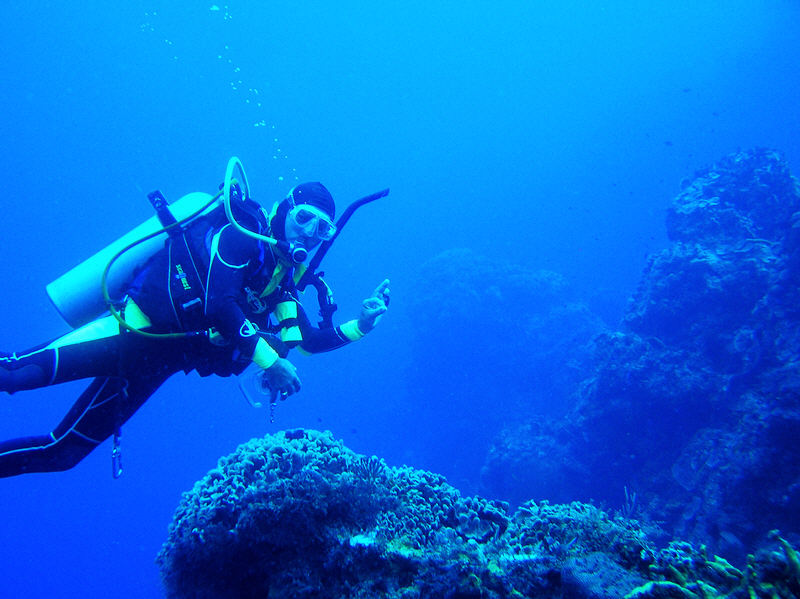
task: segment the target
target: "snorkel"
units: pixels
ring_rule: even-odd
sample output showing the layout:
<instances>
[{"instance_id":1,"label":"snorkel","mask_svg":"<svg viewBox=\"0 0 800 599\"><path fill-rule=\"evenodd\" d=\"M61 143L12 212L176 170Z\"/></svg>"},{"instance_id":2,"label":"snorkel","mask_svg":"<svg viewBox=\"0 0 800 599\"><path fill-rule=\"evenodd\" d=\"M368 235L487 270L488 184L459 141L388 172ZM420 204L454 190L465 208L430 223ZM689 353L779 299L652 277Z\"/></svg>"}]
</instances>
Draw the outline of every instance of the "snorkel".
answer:
<instances>
[{"instance_id":1,"label":"snorkel","mask_svg":"<svg viewBox=\"0 0 800 599\"><path fill-rule=\"evenodd\" d=\"M317 250L308 267L304 275L297 284L298 290L303 291L311 282L311 278L335 240L356 209L366 204L386 196L389 194L390 189L386 188L382 190L361 198L353 202L347 207L342 215L336 222L336 231L331 239L323 242Z\"/></svg>"},{"instance_id":2,"label":"snorkel","mask_svg":"<svg viewBox=\"0 0 800 599\"><path fill-rule=\"evenodd\" d=\"M336 222L336 231L331 239L324 241L316 251L307 268L296 284L297 289L302 293L310 284L315 288L322 318L318 323L321 328L333 328L332 316L338 307L333 300L333 292L323 279L324 271L316 272L325 256L349 219L357 209L366 204L389 195L389 187L379 191L361 198L351 203Z\"/></svg>"}]
</instances>

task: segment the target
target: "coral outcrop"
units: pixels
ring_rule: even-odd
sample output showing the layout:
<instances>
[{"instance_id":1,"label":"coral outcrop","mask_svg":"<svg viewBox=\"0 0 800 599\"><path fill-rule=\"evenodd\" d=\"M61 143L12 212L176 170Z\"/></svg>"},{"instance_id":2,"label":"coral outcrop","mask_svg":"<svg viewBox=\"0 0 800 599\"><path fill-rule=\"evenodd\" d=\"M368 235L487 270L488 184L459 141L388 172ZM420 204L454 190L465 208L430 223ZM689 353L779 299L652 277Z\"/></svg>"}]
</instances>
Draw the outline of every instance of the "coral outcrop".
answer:
<instances>
[{"instance_id":1,"label":"coral outcrop","mask_svg":"<svg viewBox=\"0 0 800 599\"><path fill-rule=\"evenodd\" d=\"M744 558L744 550L763 539L772 527L796 531L800 516L800 403L800 191L785 162L777 152L761 149L733 154L695 175L671 204L666 221L671 245L650 259L619 331L600 334L595 340L595 373L585 380L574 411L559 422L528 424L511 428L497 438L483 472L488 493L515 499L520 496L548 497L547 481L554 480L574 498L592 498L620 506L625 488L638 492L638 506L677 534ZM532 472L530 485L508 494L492 483L511 469ZM551 461L566 467L558 471Z\"/></svg>"},{"instance_id":2,"label":"coral outcrop","mask_svg":"<svg viewBox=\"0 0 800 599\"><path fill-rule=\"evenodd\" d=\"M789 597L796 577L797 557L791 545L775 533L778 546L768 553L753 557L745 573L687 543L673 543L659 550L637 522L609 515L594 506L578 503L559 505L529 501L511 513L506 504L475 497L464 497L439 475L406 467L390 467L377 458L357 455L327 433L296 429L248 442L226 457L182 499L158 559L168 597L172 599L280 598L365 598L520 599L524 597L606 599L625 597L746 597L751 590L759 598L769 588L778 597Z\"/></svg>"}]
</instances>

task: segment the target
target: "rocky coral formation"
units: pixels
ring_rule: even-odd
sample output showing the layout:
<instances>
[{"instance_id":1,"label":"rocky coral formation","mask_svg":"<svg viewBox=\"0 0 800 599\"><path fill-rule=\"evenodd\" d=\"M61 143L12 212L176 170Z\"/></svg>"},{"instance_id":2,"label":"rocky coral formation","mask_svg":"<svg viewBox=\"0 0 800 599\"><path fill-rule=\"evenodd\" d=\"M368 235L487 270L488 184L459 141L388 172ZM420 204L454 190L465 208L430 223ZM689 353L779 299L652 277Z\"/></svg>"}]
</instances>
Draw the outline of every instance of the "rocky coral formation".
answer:
<instances>
[{"instance_id":1,"label":"rocky coral formation","mask_svg":"<svg viewBox=\"0 0 800 599\"><path fill-rule=\"evenodd\" d=\"M167 595L173 599L272 597L357 598L546 598L695 597L743 597L749 585L755 592L768 584L782 593L792 585L791 545L752 560L748 575L684 542L659 550L635 521L610 517L595 506L577 503L562 505L528 502L511 514L506 505L476 497L463 497L439 475L406 467L390 468L379 459L355 454L327 433L294 429L241 445L184 496L159 557Z\"/></svg>"},{"instance_id":2,"label":"rocky coral formation","mask_svg":"<svg viewBox=\"0 0 800 599\"><path fill-rule=\"evenodd\" d=\"M641 506L684 538L702 541L735 554L760 541L773 526L796 531L800 516L800 449L795 440L800 437L800 191L785 162L775 151L756 150L734 154L696 175L672 203L666 219L671 246L651 257L619 331L601 334L595 341L596 373L585 382L574 412L558 423L536 424L536 435L530 435L527 425L508 430L497 440L483 472L488 491L504 491L493 482L511 469L533 471L533 483L505 497L548 497L545 484L555 476L573 498L590 497L619 506L625 487L637 490ZM551 459L568 467L554 474Z\"/></svg>"},{"instance_id":3,"label":"rocky coral formation","mask_svg":"<svg viewBox=\"0 0 800 599\"><path fill-rule=\"evenodd\" d=\"M406 468L388 468L382 461L353 453L326 433L296 430L249 442L227 457L185 496L172 524L168 541L159 558L170 597L350 597L409 596L409 587L436 593L437 589L484 584L461 569L456 555L491 542L510 526L502 505L479 499L463 498L438 475Z\"/></svg>"}]
</instances>

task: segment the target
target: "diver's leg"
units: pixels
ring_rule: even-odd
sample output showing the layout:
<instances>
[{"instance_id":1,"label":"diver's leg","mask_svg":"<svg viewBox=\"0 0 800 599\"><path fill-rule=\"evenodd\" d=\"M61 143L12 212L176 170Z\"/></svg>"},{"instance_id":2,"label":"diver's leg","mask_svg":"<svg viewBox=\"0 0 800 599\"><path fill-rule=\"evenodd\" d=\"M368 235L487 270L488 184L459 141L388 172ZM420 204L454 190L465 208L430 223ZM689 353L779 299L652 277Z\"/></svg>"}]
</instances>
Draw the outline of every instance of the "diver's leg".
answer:
<instances>
[{"instance_id":1,"label":"diver's leg","mask_svg":"<svg viewBox=\"0 0 800 599\"><path fill-rule=\"evenodd\" d=\"M84 416L95 402L104 402L107 393L120 387L119 383L107 378L98 378L84 391L56 430L48 434L14 439L0 443L0 477L7 477L29 472L59 471L68 469L77 463L97 445L94 441L71 433L71 429Z\"/></svg>"},{"instance_id":2,"label":"diver's leg","mask_svg":"<svg viewBox=\"0 0 800 599\"><path fill-rule=\"evenodd\" d=\"M0 354L0 391L11 393L48 386L77 379L117 375L120 369L119 356L122 334L117 336L64 345L51 344L19 354Z\"/></svg>"},{"instance_id":3,"label":"diver's leg","mask_svg":"<svg viewBox=\"0 0 800 599\"><path fill-rule=\"evenodd\" d=\"M56 368L57 352L41 348L18 354L0 353L0 391L11 393L21 390L32 389L49 385L53 383Z\"/></svg>"},{"instance_id":4,"label":"diver's leg","mask_svg":"<svg viewBox=\"0 0 800 599\"><path fill-rule=\"evenodd\" d=\"M96 378L81 396L55 430L48 435L21 438L0 443L0 477L7 477L25 473L61 471L70 469L88 455L92 450L109 437L130 417L175 370L167 368L159 368L157 372L128 379L106 377Z\"/></svg>"},{"instance_id":5,"label":"diver's leg","mask_svg":"<svg viewBox=\"0 0 800 599\"><path fill-rule=\"evenodd\" d=\"M92 322L48 343L33 348L24 352L11 354L0 353L0 390L10 393L42 387L78 379L117 375L121 372L120 357L123 346L130 345L128 332L121 333L119 323L115 318L108 316Z\"/></svg>"},{"instance_id":6,"label":"diver's leg","mask_svg":"<svg viewBox=\"0 0 800 599\"><path fill-rule=\"evenodd\" d=\"M75 465L130 418L167 378L179 370L188 370L193 356L192 341L185 339L148 339L132 333L122 333L109 337L55 347L58 351L58 361L51 374L54 383L92 376L97 377L78 399L62 422L48 435L19 439L0 443L0 477L24 473L66 470Z\"/></svg>"},{"instance_id":7,"label":"diver's leg","mask_svg":"<svg viewBox=\"0 0 800 599\"><path fill-rule=\"evenodd\" d=\"M101 376L111 376L116 375L119 367L119 355L121 339L119 324L112 316L99 319L50 342L19 353L0 353L0 390L10 393L42 387L77 379Z\"/></svg>"}]
</instances>

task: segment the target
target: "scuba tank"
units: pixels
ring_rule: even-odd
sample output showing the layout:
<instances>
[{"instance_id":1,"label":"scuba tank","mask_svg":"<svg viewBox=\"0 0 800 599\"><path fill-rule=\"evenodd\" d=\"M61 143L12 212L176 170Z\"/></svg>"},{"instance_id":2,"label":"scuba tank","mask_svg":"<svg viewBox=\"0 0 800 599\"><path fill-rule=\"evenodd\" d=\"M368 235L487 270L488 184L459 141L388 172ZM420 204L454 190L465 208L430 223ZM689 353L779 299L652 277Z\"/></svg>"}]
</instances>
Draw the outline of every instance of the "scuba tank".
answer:
<instances>
[{"instance_id":1,"label":"scuba tank","mask_svg":"<svg viewBox=\"0 0 800 599\"><path fill-rule=\"evenodd\" d=\"M108 310L101 284L104 270L116 255L127 246L146 237L150 238L135 245L118 257L108 272L107 283L109 293L116 298L124 294L127 285L132 281L135 271L163 247L168 235L158 216L153 216L50 283L46 287L47 294L59 313L71 327L77 328L95 319ZM211 212L223 202L220 198L201 192L195 192L184 196L169 206L170 211L178 221L191 216L195 218Z\"/></svg>"},{"instance_id":2,"label":"scuba tank","mask_svg":"<svg viewBox=\"0 0 800 599\"><path fill-rule=\"evenodd\" d=\"M231 197L235 190L239 191L243 199L250 199L249 187L243 167L238 158L233 157L228 161L222 190L215 195L199 192L191 193L168 205L162 194L158 190L147 195L156 212L154 216L107 246L46 286L47 294L59 313L70 326L77 328L97 318L108 311L124 325L113 304L112 297L121 297L139 269L163 247L169 235L180 234L184 227L197 219L223 207L225 215L234 226L243 233L275 245L286 243L247 230L236 221L231 205ZM239 181L232 176L237 170L240 177Z\"/></svg>"}]
</instances>

